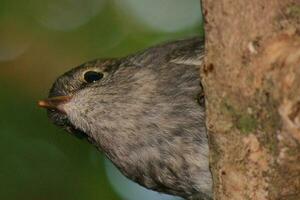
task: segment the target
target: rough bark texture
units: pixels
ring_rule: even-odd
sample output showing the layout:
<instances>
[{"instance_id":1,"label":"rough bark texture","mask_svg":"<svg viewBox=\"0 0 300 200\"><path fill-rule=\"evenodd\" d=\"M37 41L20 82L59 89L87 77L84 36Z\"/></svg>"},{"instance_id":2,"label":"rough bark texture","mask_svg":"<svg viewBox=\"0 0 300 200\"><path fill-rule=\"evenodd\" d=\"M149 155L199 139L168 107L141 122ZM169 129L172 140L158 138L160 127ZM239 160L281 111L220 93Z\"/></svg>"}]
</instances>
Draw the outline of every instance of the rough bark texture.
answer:
<instances>
[{"instance_id":1,"label":"rough bark texture","mask_svg":"<svg viewBox=\"0 0 300 200\"><path fill-rule=\"evenodd\" d=\"M211 155L211 163L214 179L215 199L230 200L266 199L299 200L300 196L300 33L300 0L202 0L203 12L205 20L206 50L205 64L201 74L206 96L207 108L207 125L209 132Z\"/></svg>"}]
</instances>

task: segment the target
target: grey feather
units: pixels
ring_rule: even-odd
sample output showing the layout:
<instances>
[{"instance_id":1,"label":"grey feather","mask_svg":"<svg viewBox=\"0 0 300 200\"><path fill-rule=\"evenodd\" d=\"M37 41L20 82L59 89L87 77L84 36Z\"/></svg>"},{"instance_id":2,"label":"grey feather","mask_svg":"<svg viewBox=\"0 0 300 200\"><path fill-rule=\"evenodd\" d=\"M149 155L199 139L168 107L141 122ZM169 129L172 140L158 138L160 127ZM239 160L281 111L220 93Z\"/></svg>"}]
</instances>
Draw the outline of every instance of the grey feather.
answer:
<instances>
[{"instance_id":1,"label":"grey feather","mask_svg":"<svg viewBox=\"0 0 300 200\"><path fill-rule=\"evenodd\" d=\"M83 134L116 165L125 176L146 187L157 191L180 196L189 199L212 199L212 178L209 168L208 153L208 144L205 125L205 110L203 100L199 105L199 94L203 94L198 72L203 59L203 43L201 39L193 38L168 43L156 46L121 59L95 60L84 64L59 77L50 91L50 97L64 95L72 95L72 100L64 105L66 115L49 109L49 116L53 122L72 133L79 133ZM82 77L86 70L96 70L104 73L104 77L99 81L89 84L85 83Z\"/></svg>"}]
</instances>

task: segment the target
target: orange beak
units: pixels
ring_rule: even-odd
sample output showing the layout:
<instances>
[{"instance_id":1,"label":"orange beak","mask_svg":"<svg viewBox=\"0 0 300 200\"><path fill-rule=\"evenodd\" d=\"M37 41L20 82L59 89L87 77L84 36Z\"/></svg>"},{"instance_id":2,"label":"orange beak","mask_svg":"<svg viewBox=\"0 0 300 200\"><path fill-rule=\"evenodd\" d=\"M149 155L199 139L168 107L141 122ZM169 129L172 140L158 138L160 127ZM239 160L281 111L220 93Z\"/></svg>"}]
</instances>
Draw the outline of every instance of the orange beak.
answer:
<instances>
[{"instance_id":1,"label":"orange beak","mask_svg":"<svg viewBox=\"0 0 300 200\"><path fill-rule=\"evenodd\" d=\"M44 108L54 110L56 110L60 112L65 113L65 112L63 108L63 104L64 104L70 101L72 97L70 96L56 96L58 97L54 97L43 100L38 101L38 106Z\"/></svg>"}]
</instances>

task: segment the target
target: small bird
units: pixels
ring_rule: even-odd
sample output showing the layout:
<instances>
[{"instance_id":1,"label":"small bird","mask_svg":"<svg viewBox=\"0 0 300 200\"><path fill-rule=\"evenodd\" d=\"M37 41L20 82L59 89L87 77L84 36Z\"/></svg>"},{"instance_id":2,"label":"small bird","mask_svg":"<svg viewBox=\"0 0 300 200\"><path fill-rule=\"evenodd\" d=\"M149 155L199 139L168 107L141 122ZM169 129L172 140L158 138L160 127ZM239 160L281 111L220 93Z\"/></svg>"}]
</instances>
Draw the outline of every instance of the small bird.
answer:
<instances>
[{"instance_id":1,"label":"small bird","mask_svg":"<svg viewBox=\"0 0 300 200\"><path fill-rule=\"evenodd\" d=\"M85 138L108 157L125 176L145 187L156 191L179 196L189 200L205 200L212 199L212 177L210 172L208 155L209 151L205 123L205 104L203 92L199 76L200 68L204 54L203 40L198 37L170 42L149 48L145 50L129 56L117 59L97 59L83 64L65 73L56 80L50 91L48 99L39 101L38 105L47 109L50 120L70 133L77 136Z\"/></svg>"}]
</instances>

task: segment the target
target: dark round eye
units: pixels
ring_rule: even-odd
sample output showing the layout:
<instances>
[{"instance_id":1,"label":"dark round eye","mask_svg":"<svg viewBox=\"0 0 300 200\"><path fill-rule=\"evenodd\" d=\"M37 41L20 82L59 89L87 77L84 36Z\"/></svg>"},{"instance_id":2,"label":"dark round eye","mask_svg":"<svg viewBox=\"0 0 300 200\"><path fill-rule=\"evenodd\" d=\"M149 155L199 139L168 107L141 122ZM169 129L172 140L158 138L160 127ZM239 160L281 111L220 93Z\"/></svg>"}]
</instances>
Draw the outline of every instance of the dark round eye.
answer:
<instances>
[{"instance_id":1,"label":"dark round eye","mask_svg":"<svg viewBox=\"0 0 300 200\"><path fill-rule=\"evenodd\" d=\"M84 80L88 83L92 83L97 81L103 78L103 73L94 71L89 71L85 72L84 76Z\"/></svg>"}]
</instances>

